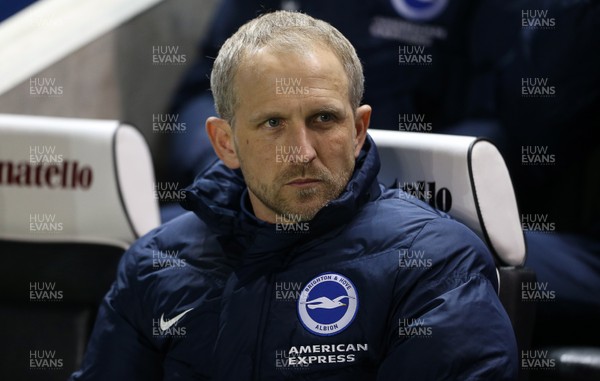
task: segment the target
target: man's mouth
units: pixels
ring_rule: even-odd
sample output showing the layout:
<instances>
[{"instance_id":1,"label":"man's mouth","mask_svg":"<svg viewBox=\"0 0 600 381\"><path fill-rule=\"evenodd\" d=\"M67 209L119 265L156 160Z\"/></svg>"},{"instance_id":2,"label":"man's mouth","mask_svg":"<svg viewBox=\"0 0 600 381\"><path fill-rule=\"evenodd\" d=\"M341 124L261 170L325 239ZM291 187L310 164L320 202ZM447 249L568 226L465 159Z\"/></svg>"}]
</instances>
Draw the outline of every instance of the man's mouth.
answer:
<instances>
[{"instance_id":1,"label":"man's mouth","mask_svg":"<svg viewBox=\"0 0 600 381\"><path fill-rule=\"evenodd\" d=\"M297 178L285 184L287 185L297 187L308 187L316 185L321 182L321 180L313 178Z\"/></svg>"}]
</instances>

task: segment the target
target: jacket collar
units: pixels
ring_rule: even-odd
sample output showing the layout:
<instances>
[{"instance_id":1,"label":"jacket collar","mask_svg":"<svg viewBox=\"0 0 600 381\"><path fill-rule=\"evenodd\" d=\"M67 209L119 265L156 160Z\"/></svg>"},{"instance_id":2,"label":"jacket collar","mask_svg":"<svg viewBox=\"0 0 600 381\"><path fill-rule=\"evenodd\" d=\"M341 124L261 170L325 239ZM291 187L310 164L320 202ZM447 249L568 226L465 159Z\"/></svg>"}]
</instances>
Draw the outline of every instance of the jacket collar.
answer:
<instances>
[{"instance_id":1,"label":"jacket collar","mask_svg":"<svg viewBox=\"0 0 600 381\"><path fill-rule=\"evenodd\" d=\"M300 232L278 231L276 225L265 222L255 217L250 206L247 189L241 171L229 169L219 160L205 172L199 175L192 186L185 189L186 198L181 202L184 208L193 212L209 226L220 238L221 244L231 249L238 248L258 254L263 251L276 252L312 240L345 224L357 213L364 204L379 197L380 193L377 177L380 167L379 155L372 139L368 136L356 162L355 170L345 189L340 196L322 208L308 224L308 230Z\"/></svg>"}]
</instances>

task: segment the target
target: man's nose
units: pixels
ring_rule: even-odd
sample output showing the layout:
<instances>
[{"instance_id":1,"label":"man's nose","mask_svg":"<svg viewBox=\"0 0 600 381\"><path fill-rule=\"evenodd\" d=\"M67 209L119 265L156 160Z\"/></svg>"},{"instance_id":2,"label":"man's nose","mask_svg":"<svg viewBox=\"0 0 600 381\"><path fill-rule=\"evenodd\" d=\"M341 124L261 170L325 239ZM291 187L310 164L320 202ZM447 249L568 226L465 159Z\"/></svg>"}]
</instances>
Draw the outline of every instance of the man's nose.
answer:
<instances>
[{"instance_id":1,"label":"man's nose","mask_svg":"<svg viewBox=\"0 0 600 381\"><path fill-rule=\"evenodd\" d=\"M291 153L289 162L296 164L308 164L316 158L317 154L315 147L316 140L313 140L317 137L307 128L306 124L302 122L303 123L296 123L289 131L288 141Z\"/></svg>"}]
</instances>

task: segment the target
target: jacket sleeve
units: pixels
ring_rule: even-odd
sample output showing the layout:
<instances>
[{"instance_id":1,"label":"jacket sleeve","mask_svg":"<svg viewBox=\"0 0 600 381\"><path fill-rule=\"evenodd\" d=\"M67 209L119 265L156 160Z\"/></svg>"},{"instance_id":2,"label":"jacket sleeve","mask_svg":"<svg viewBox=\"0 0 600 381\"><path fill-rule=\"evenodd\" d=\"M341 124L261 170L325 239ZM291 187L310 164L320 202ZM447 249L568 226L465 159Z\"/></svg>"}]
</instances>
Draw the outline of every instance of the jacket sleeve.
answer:
<instances>
[{"instance_id":1,"label":"jacket sleeve","mask_svg":"<svg viewBox=\"0 0 600 381\"><path fill-rule=\"evenodd\" d=\"M136 323L141 315L140 299L135 293L135 282L137 270L137 252L135 244L124 255L119 264L117 278L101 304L80 370L72 374L69 381L103 381L108 380L149 381L162 379L162 359L158 352L153 347Z\"/></svg>"},{"instance_id":2,"label":"jacket sleeve","mask_svg":"<svg viewBox=\"0 0 600 381\"><path fill-rule=\"evenodd\" d=\"M446 380L476 381L516 380L518 367L516 340L510 321L497 295L497 275L491 255L481 240L465 226L453 220L440 218L428 223L417 236L409 250L423 253L431 262L422 267L400 268L397 278L392 316L388 328L388 350L378 372L378 381L399 380L439 381Z\"/></svg>"}]
</instances>

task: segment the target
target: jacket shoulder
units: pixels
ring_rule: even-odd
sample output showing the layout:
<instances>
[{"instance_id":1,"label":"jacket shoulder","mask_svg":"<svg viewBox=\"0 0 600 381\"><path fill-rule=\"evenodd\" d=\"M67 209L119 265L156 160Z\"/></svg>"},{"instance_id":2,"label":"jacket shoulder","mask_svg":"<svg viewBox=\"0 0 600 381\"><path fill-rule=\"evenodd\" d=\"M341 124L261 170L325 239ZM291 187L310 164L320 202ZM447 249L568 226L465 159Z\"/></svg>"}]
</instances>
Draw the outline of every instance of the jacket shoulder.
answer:
<instances>
[{"instance_id":1,"label":"jacket shoulder","mask_svg":"<svg viewBox=\"0 0 600 381\"><path fill-rule=\"evenodd\" d=\"M487 246L475 232L465 225L443 212L433 208L426 203L396 190L387 190L382 193L381 197L371 203L361 212L362 216L357 219L356 231L368 231L372 233L369 239L378 250L395 249L394 253L403 252L410 256L417 255L425 256L435 263L443 263L446 271L467 272L472 271L485 274L494 284L496 279L495 268L492 255Z\"/></svg>"}]
</instances>

